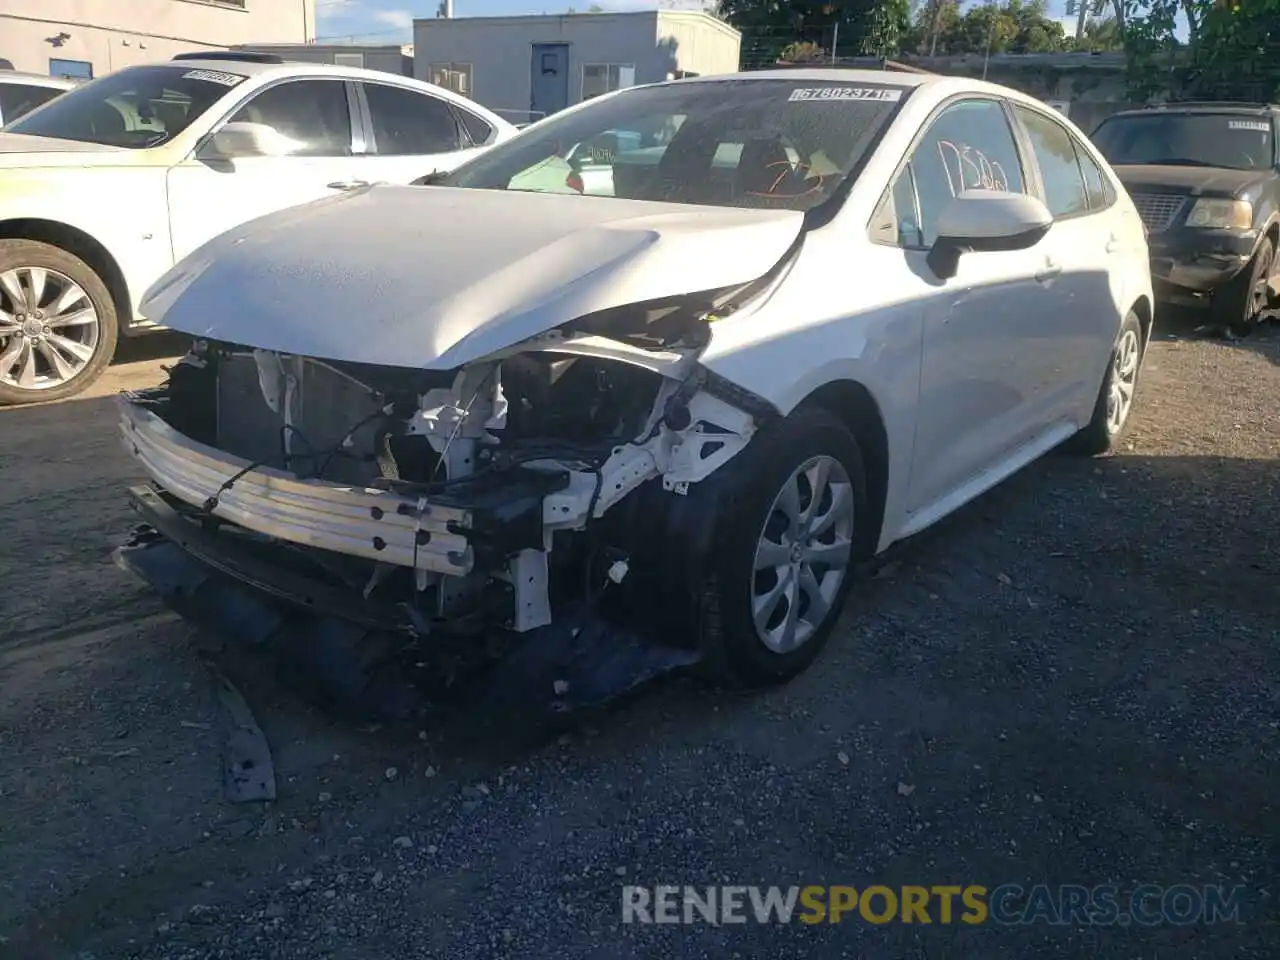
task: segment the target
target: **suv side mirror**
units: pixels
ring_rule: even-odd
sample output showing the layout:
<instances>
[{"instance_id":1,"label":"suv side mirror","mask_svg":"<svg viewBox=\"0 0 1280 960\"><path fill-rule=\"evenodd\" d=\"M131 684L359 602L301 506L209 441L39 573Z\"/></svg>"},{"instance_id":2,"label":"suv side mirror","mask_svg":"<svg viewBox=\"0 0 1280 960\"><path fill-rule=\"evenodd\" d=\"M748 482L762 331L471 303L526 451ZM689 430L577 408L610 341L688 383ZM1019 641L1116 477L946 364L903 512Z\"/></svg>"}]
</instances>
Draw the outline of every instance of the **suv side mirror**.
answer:
<instances>
[{"instance_id":1,"label":"suv side mirror","mask_svg":"<svg viewBox=\"0 0 1280 960\"><path fill-rule=\"evenodd\" d=\"M927 257L927 263L936 276L945 280L955 276L961 254L971 252L1011 251L1030 248L1043 238L1053 224L1053 216L1039 199L1025 194L974 189L962 191L943 208L938 218L937 237Z\"/></svg>"},{"instance_id":2,"label":"suv side mirror","mask_svg":"<svg viewBox=\"0 0 1280 960\"><path fill-rule=\"evenodd\" d=\"M245 121L233 121L223 125L204 143L199 152L200 159L219 160L231 160L240 158L286 156L296 151L301 144L284 135L269 125Z\"/></svg>"}]
</instances>

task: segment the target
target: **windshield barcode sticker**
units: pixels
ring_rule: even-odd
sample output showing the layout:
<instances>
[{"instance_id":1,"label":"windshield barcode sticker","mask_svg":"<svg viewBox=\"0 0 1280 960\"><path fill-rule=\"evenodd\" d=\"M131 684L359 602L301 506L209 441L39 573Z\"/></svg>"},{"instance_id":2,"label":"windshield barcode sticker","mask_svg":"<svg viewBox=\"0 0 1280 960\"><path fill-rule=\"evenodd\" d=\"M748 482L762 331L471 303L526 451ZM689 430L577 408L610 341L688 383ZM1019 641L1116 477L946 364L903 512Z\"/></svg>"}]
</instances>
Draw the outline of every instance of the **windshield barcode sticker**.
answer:
<instances>
[{"instance_id":1,"label":"windshield barcode sticker","mask_svg":"<svg viewBox=\"0 0 1280 960\"><path fill-rule=\"evenodd\" d=\"M1240 120L1233 120L1228 123L1229 129L1236 130L1246 130L1266 133L1270 133L1270 125L1264 121Z\"/></svg>"},{"instance_id":2,"label":"windshield barcode sticker","mask_svg":"<svg viewBox=\"0 0 1280 960\"><path fill-rule=\"evenodd\" d=\"M246 76L217 71L196 69L187 72L182 75L183 79L203 80L228 87L232 87L242 82Z\"/></svg>"},{"instance_id":3,"label":"windshield barcode sticker","mask_svg":"<svg viewBox=\"0 0 1280 960\"><path fill-rule=\"evenodd\" d=\"M818 88L799 88L792 91L788 99L792 102L803 101L825 101L838 100L898 102L902 96L902 87L865 87L833 86Z\"/></svg>"}]
</instances>

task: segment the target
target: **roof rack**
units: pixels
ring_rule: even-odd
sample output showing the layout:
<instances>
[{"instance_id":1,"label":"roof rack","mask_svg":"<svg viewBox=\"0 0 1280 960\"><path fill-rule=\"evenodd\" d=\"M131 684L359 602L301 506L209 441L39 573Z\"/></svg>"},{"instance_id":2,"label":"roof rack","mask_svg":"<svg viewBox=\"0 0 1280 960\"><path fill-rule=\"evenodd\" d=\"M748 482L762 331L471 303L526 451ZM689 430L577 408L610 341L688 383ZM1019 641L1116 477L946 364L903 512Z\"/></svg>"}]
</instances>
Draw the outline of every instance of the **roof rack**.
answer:
<instances>
[{"instance_id":1,"label":"roof rack","mask_svg":"<svg viewBox=\"0 0 1280 960\"><path fill-rule=\"evenodd\" d=\"M239 62L265 64L283 64L287 61L278 55L274 54L245 51L231 51L222 50L216 51L183 53L175 55L171 60L178 61L205 60Z\"/></svg>"},{"instance_id":2,"label":"roof rack","mask_svg":"<svg viewBox=\"0 0 1280 960\"><path fill-rule=\"evenodd\" d=\"M1267 102L1234 100L1200 100L1191 99L1148 104L1145 108L1158 110L1162 109L1192 107L1246 109L1264 111L1272 109L1272 105Z\"/></svg>"}]
</instances>

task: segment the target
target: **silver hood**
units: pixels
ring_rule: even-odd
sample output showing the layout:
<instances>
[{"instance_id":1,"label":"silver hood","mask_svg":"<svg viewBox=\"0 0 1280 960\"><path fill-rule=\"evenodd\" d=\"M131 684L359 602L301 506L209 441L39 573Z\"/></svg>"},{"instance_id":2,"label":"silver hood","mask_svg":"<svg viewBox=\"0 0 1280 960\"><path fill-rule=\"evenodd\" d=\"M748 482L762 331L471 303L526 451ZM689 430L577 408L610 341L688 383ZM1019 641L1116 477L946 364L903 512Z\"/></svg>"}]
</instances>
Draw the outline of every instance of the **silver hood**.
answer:
<instances>
[{"instance_id":1,"label":"silver hood","mask_svg":"<svg viewBox=\"0 0 1280 960\"><path fill-rule=\"evenodd\" d=\"M378 185L272 214L231 230L192 253L157 282L142 300L142 314L150 321L192 335L288 353L382 365L445 369L459 366L591 313L632 303L746 283L766 273L787 253L804 221L799 212L702 207L572 195Z\"/></svg>"}]
</instances>

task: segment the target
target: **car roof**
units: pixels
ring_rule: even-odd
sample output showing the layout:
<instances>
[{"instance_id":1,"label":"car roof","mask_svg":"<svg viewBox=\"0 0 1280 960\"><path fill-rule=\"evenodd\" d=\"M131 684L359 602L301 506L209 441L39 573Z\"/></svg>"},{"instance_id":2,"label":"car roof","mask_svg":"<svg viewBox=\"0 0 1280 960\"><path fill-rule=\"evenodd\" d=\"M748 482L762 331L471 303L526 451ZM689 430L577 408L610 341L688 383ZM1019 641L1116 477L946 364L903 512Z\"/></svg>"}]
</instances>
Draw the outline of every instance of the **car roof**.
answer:
<instances>
[{"instance_id":1,"label":"car roof","mask_svg":"<svg viewBox=\"0 0 1280 960\"><path fill-rule=\"evenodd\" d=\"M190 55L167 61L155 61L126 68L167 66L238 74L257 79L268 80L277 77L306 76L329 76L351 80L375 81L408 87L426 91L479 115L499 128L513 128L510 123L475 101L446 88L412 77L378 70L299 60L289 60L278 57L250 59L255 54L245 54L242 60L235 51L226 54L201 57Z\"/></svg>"},{"instance_id":2,"label":"car roof","mask_svg":"<svg viewBox=\"0 0 1280 960\"><path fill-rule=\"evenodd\" d=\"M45 87L68 90L78 85L78 81L63 78L31 73L4 70L0 70L0 82L14 82L19 84Z\"/></svg>"},{"instance_id":3,"label":"car roof","mask_svg":"<svg viewBox=\"0 0 1280 960\"><path fill-rule=\"evenodd\" d=\"M957 94L984 93L1027 104L1046 106L1043 102L1032 96L1015 89L975 78L904 71L863 69L836 67L785 67L731 74L712 75L668 81L667 84L688 84L760 80L783 81L803 81L813 83L847 83L897 87L906 90L928 91L933 100L938 101Z\"/></svg>"},{"instance_id":4,"label":"car roof","mask_svg":"<svg viewBox=\"0 0 1280 960\"><path fill-rule=\"evenodd\" d=\"M1271 113L1280 112L1280 105L1234 101L1184 101L1180 102L1156 104L1146 107L1116 112L1106 119L1117 117L1146 116L1158 116L1164 114L1202 113L1230 113L1256 115L1266 115Z\"/></svg>"}]
</instances>

